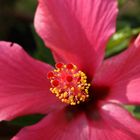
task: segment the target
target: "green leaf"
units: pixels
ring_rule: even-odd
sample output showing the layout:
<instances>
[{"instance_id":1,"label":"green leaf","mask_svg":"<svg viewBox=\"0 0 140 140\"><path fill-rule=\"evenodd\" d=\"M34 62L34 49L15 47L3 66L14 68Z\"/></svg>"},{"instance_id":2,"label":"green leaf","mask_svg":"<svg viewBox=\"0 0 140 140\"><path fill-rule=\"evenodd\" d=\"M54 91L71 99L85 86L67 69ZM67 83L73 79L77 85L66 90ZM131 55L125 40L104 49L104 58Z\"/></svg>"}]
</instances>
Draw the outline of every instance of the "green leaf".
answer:
<instances>
[{"instance_id":1,"label":"green leaf","mask_svg":"<svg viewBox=\"0 0 140 140\"><path fill-rule=\"evenodd\" d=\"M44 115L37 114L35 115L29 115L21 117L19 117L9 122L9 124L21 126L33 125L34 124L41 120L44 116Z\"/></svg>"},{"instance_id":2,"label":"green leaf","mask_svg":"<svg viewBox=\"0 0 140 140\"><path fill-rule=\"evenodd\" d=\"M121 7L125 4L127 0L118 0L119 6L120 7Z\"/></svg>"},{"instance_id":3,"label":"green leaf","mask_svg":"<svg viewBox=\"0 0 140 140\"><path fill-rule=\"evenodd\" d=\"M106 58L107 58L114 55L119 53L128 47L130 42L133 37L137 35L140 31L140 28L132 29L129 27L128 27L124 28L124 29L117 32L116 32L110 40L107 46L106 53Z\"/></svg>"},{"instance_id":4,"label":"green leaf","mask_svg":"<svg viewBox=\"0 0 140 140\"><path fill-rule=\"evenodd\" d=\"M140 119L140 106L128 105L123 106L126 108L124 109L127 109L132 115L138 119Z\"/></svg>"},{"instance_id":5,"label":"green leaf","mask_svg":"<svg viewBox=\"0 0 140 140\"><path fill-rule=\"evenodd\" d=\"M140 106L136 106L134 110L134 115L135 113L136 118L140 119Z\"/></svg>"},{"instance_id":6,"label":"green leaf","mask_svg":"<svg viewBox=\"0 0 140 140\"><path fill-rule=\"evenodd\" d=\"M43 41L36 33L33 26L32 27L32 31L36 42L37 50L34 52L33 57L34 57L38 59L48 63L52 65L54 65L55 64L55 60L54 62L53 56L49 48L48 48L44 45Z\"/></svg>"}]
</instances>

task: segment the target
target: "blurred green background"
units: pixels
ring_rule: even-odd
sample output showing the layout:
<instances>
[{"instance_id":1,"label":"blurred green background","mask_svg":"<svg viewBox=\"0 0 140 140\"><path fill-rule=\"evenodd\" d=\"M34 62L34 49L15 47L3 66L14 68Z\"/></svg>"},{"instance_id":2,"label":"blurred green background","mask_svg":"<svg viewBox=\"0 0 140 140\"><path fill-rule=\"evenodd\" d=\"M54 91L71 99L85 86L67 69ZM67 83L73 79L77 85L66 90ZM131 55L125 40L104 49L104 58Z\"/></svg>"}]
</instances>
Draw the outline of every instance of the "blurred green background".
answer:
<instances>
[{"instance_id":1,"label":"blurred green background","mask_svg":"<svg viewBox=\"0 0 140 140\"><path fill-rule=\"evenodd\" d=\"M54 62L51 54L49 50L44 45L42 41L35 32L34 30L33 23L34 15L37 4L37 0L0 0L0 40L4 40L9 41L16 42L22 46L30 55L36 58L54 65ZM110 57L115 54L119 53L128 47L129 42L136 37L139 32L140 34L140 0L119 0L119 10L120 8L119 15L117 21L117 31L115 35L111 38L106 51L106 58ZM11 122L1 122L0 125L0 140L8 140L19 131L22 126L24 126L32 124L38 121L42 118L42 115L29 115L31 116L27 116L16 119ZM125 106L135 117L140 118L140 107L130 106Z\"/></svg>"}]
</instances>

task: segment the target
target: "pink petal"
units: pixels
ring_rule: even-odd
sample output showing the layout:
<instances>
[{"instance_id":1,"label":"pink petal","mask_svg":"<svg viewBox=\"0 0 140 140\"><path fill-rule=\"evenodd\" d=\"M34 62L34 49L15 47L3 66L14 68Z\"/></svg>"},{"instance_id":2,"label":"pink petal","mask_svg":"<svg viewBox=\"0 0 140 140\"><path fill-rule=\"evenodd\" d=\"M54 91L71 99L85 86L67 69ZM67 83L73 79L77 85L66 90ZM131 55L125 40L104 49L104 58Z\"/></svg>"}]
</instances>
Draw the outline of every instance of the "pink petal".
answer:
<instances>
[{"instance_id":1,"label":"pink petal","mask_svg":"<svg viewBox=\"0 0 140 140\"><path fill-rule=\"evenodd\" d=\"M94 113L89 123L90 125L90 140L127 140L139 140L140 138L140 122L136 120L125 110L121 107L114 104L105 104L100 108L99 113L98 115Z\"/></svg>"},{"instance_id":2,"label":"pink petal","mask_svg":"<svg viewBox=\"0 0 140 140\"><path fill-rule=\"evenodd\" d=\"M88 140L88 128L86 118L84 114L80 114L76 116L75 116L74 120L71 115L72 114L66 114L68 113L64 111L61 111L53 113L52 114L48 116L40 122L37 124L33 126L23 128L12 140Z\"/></svg>"},{"instance_id":3,"label":"pink petal","mask_svg":"<svg viewBox=\"0 0 140 140\"><path fill-rule=\"evenodd\" d=\"M83 70L87 71L87 73L92 77L98 65L99 65L104 55L104 50L107 42L109 38L115 30L116 17L117 13L117 0L39 0L39 6L38 6L35 18L35 26L37 31L44 41L45 43L53 52L57 61L67 63L73 63L79 66Z\"/></svg>"},{"instance_id":4,"label":"pink petal","mask_svg":"<svg viewBox=\"0 0 140 140\"><path fill-rule=\"evenodd\" d=\"M50 85L47 78L46 77L48 71L52 69L51 66L48 65L33 59L27 55L24 51L19 45L6 42L0 42L0 120L8 120L13 118L19 116L32 113L46 113L51 107L56 106L56 108L59 103L58 103L55 96L50 93L49 90Z\"/></svg>"},{"instance_id":5,"label":"pink petal","mask_svg":"<svg viewBox=\"0 0 140 140\"><path fill-rule=\"evenodd\" d=\"M109 87L109 93L107 97L107 100L110 100L119 102L127 104L140 104L140 35L135 42L131 44L131 45L127 50L120 54L105 61L101 68L99 70L95 78L95 81L93 81L94 84L100 87L100 88L104 86Z\"/></svg>"},{"instance_id":6,"label":"pink petal","mask_svg":"<svg viewBox=\"0 0 140 140\"><path fill-rule=\"evenodd\" d=\"M121 107L114 104L105 104L97 111L99 112L93 112L95 111L94 109L88 120L84 113L80 113L80 112L76 115L66 111L61 111L53 113L48 116L40 122L37 124L33 126L23 128L12 140L65 140L139 140L140 136L139 129L140 131L140 122L136 121L133 117L131 117L129 113L123 109Z\"/></svg>"}]
</instances>

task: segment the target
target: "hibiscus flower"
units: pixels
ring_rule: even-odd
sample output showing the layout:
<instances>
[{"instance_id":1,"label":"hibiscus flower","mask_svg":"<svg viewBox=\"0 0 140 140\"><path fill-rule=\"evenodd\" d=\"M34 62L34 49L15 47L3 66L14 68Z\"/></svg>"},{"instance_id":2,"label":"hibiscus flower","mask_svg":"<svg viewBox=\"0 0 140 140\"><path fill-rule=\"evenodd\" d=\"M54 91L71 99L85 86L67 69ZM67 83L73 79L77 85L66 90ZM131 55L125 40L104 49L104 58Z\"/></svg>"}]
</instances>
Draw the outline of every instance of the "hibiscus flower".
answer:
<instances>
[{"instance_id":1,"label":"hibiscus flower","mask_svg":"<svg viewBox=\"0 0 140 140\"><path fill-rule=\"evenodd\" d=\"M120 54L103 61L106 44L110 37L115 31L115 27L117 12L118 12L116 0L39 0L39 3L35 17L35 29L42 38L47 46L52 50L56 63L55 69L54 67L34 59L29 56L19 45L7 42L0 42L0 116L0 120L10 120L16 117L24 115L37 113L46 114L46 117L36 124L34 125L23 128L12 140L140 140L140 122L134 118L124 109L123 105L140 105L140 99L140 36L132 43L128 49Z\"/></svg>"}]
</instances>

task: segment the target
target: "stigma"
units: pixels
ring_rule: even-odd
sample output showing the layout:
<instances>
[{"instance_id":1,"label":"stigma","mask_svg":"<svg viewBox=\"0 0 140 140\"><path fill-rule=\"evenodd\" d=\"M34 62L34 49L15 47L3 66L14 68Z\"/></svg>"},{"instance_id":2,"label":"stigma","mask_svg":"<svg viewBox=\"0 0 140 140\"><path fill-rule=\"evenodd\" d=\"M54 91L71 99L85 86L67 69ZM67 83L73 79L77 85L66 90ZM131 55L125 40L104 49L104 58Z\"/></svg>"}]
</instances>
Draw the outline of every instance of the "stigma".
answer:
<instances>
[{"instance_id":1,"label":"stigma","mask_svg":"<svg viewBox=\"0 0 140 140\"><path fill-rule=\"evenodd\" d=\"M50 90L53 94L63 102L70 105L76 105L82 103L80 102L85 102L89 97L89 89L90 85L87 81L87 77L85 73L79 70L78 69L76 65L72 64L67 64L67 65L62 63L58 63L55 65L55 69L52 71L48 72L47 77L50 81L51 85Z\"/></svg>"}]
</instances>

